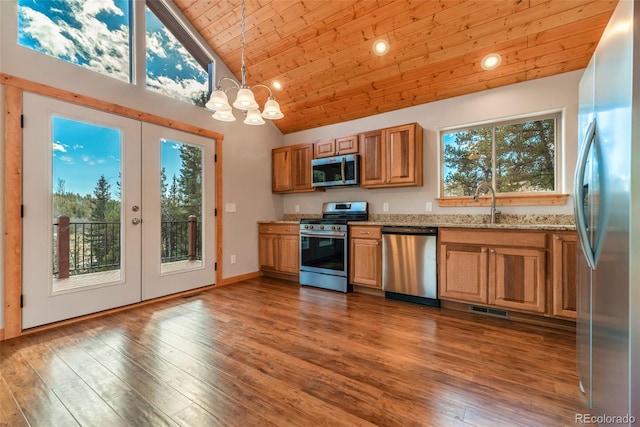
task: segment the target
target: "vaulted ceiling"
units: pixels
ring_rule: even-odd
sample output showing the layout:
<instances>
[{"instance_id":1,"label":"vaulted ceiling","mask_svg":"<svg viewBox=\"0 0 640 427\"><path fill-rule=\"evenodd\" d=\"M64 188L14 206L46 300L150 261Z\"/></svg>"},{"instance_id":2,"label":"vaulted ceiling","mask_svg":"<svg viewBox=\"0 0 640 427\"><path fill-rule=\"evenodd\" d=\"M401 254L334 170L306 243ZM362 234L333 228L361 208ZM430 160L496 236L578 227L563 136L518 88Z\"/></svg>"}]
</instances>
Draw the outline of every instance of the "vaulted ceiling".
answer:
<instances>
[{"instance_id":1,"label":"vaulted ceiling","mask_svg":"<svg viewBox=\"0 0 640 427\"><path fill-rule=\"evenodd\" d=\"M246 0L246 44L245 55L247 83L270 85L273 80L281 82L285 88L274 93L285 116L274 124L285 134L511 84L584 68L588 62L617 2L604 0L360 0ZM241 73L241 0L173 0L177 6L239 80ZM480 60L493 51L502 55L502 64L493 71L482 70ZM387 39L391 50L385 57L374 54L371 44L378 39ZM263 104L268 91L256 88L258 102Z\"/></svg>"}]
</instances>

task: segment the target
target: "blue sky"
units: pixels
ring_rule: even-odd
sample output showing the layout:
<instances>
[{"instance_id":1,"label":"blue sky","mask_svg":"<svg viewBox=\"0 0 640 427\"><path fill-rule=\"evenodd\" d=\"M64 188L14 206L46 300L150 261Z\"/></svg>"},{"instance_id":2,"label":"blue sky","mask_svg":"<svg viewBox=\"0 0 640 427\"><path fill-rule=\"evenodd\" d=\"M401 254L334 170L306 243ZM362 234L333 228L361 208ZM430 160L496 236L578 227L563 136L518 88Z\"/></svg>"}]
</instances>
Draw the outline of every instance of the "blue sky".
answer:
<instances>
[{"instance_id":1,"label":"blue sky","mask_svg":"<svg viewBox=\"0 0 640 427\"><path fill-rule=\"evenodd\" d=\"M129 0L18 0L19 12L19 28L18 41L21 45L126 82L130 82L130 21ZM119 133L114 130L58 118L53 131L53 163L54 169L53 186L55 191L59 179L64 179L66 192L91 194L100 175L104 174L111 186L112 196L115 196L121 157ZM208 75L157 18L147 8L146 15L146 53L147 72L146 88L188 102L196 93L208 90ZM162 158L167 170L168 180L179 171L180 159L175 143L163 144Z\"/></svg>"},{"instance_id":2,"label":"blue sky","mask_svg":"<svg viewBox=\"0 0 640 427\"><path fill-rule=\"evenodd\" d=\"M116 199L117 183L120 179L122 153L121 152L121 132L116 129L80 122L62 117L53 117L53 191L58 190L58 180L64 180L64 191L72 193L78 193L82 195L92 194L97 182L101 175L105 176L110 185L111 197ZM161 163L165 168L168 182L172 179L173 175L179 176L179 170L182 164L178 148L181 143L174 141L166 140L161 143Z\"/></svg>"}]
</instances>

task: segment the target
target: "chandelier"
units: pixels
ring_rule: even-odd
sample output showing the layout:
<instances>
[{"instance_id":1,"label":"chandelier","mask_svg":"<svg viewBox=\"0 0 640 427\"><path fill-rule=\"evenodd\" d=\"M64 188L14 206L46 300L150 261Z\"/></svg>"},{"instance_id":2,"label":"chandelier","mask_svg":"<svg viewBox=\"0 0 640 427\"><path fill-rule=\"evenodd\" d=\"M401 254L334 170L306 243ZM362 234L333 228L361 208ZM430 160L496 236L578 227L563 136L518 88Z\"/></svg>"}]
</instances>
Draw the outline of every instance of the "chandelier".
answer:
<instances>
[{"instance_id":1,"label":"chandelier","mask_svg":"<svg viewBox=\"0 0 640 427\"><path fill-rule=\"evenodd\" d=\"M279 105L269 87L263 84L259 84L249 87L246 83L245 48L245 0L242 0L242 13L241 17L242 33L242 61L241 72L242 80L241 84L229 77L224 77L219 80L217 85L212 92L208 101L205 105L207 108L214 111L213 118L217 120L230 122L236 120L232 110L232 106L235 108L244 112L245 118L244 123L250 125L261 125L265 123L264 118L271 120L279 119L284 117ZM261 113L252 90L258 87L266 88L269 92L269 96L264 106L263 112ZM231 107L226 92L231 89L237 89L236 98ZM230 82L234 85L225 89L220 84L224 81Z\"/></svg>"}]
</instances>

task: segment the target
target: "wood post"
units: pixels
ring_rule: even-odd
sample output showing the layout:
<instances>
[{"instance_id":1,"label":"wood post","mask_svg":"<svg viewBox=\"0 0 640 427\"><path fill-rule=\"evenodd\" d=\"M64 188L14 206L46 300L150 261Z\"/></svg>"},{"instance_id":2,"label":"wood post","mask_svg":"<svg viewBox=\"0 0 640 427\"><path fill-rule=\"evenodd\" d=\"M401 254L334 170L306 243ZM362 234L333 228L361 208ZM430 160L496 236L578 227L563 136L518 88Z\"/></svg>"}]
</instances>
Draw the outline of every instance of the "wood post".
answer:
<instances>
[{"instance_id":1,"label":"wood post","mask_svg":"<svg viewBox=\"0 0 640 427\"><path fill-rule=\"evenodd\" d=\"M188 218L188 231L187 229L188 237L188 258L190 261L197 260L196 246L197 240L197 217L194 215L190 215Z\"/></svg>"},{"instance_id":2,"label":"wood post","mask_svg":"<svg viewBox=\"0 0 640 427\"><path fill-rule=\"evenodd\" d=\"M57 234L58 246L58 279L69 278L69 273L70 243L69 228L70 221L68 216L58 216L58 230Z\"/></svg>"}]
</instances>

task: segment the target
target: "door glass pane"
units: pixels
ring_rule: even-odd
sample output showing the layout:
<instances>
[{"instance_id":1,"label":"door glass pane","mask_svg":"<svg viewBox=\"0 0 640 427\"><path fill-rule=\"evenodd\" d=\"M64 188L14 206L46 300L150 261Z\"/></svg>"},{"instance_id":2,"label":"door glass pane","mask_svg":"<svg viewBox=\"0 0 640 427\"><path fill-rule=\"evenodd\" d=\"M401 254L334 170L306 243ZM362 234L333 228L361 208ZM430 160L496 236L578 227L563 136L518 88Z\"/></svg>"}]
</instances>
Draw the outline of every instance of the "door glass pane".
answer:
<instances>
[{"instance_id":1,"label":"door glass pane","mask_svg":"<svg viewBox=\"0 0 640 427\"><path fill-rule=\"evenodd\" d=\"M52 120L53 226L53 292L64 291L75 288L99 285L121 280L121 191L120 184L121 170L122 130L60 117L54 116Z\"/></svg>"},{"instance_id":2,"label":"door glass pane","mask_svg":"<svg viewBox=\"0 0 640 427\"><path fill-rule=\"evenodd\" d=\"M161 274L202 267L203 204L203 195L202 188L203 182L202 147L162 138L161 146Z\"/></svg>"}]
</instances>

